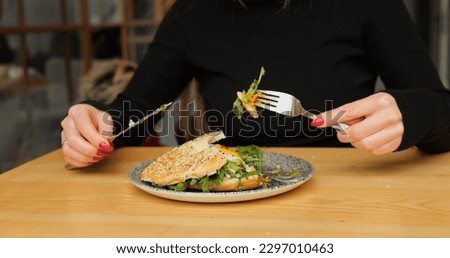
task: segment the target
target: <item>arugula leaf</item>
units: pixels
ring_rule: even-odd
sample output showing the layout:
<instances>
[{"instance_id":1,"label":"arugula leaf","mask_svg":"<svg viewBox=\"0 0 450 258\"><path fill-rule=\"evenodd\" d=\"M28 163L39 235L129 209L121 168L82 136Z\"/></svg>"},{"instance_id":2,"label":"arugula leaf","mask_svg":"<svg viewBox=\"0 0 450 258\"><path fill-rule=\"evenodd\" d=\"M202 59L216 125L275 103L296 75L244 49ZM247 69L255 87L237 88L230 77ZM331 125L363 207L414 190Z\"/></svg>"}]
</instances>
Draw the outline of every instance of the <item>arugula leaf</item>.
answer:
<instances>
[{"instance_id":1,"label":"arugula leaf","mask_svg":"<svg viewBox=\"0 0 450 258\"><path fill-rule=\"evenodd\" d=\"M189 181L184 181L186 182L181 182L174 185L170 185L167 187L171 190L178 191L184 191L186 190L189 183Z\"/></svg>"},{"instance_id":2,"label":"arugula leaf","mask_svg":"<svg viewBox=\"0 0 450 258\"><path fill-rule=\"evenodd\" d=\"M210 192L211 186L210 188L209 181L209 177L207 176L205 176L201 178L200 179L199 183L202 190L202 192Z\"/></svg>"},{"instance_id":3,"label":"arugula leaf","mask_svg":"<svg viewBox=\"0 0 450 258\"><path fill-rule=\"evenodd\" d=\"M262 170L262 153L260 147L259 147L255 145L249 145L247 146L241 146L237 147L236 151L244 162L248 165L254 167L258 172Z\"/></svg>"},{"instance_id":4,"label":"arugula leaf","mask_svg":"<svg viewBox=\"0 0 450 258\"><path fill-rule=\"evenodd\" d=\"M241 119L242 116L245 111L240 100L238 98L234 101L233 105L232 110L235 115L238 119Z\"/></svg>"},{"instance_id":5,"label":"arugula leaf","mask_svg":"<svg viewBox=\"0 0 450 258\"><path fill-rule=\"evenodd\" d=\"M261 67L260 74L259 73L259 78L256 80L255 78L253 81L249 88L249 90L245 93L250 94L255 94L263 76L265 75L265 71L264 67Z\"/></svg>"}]
</instances>

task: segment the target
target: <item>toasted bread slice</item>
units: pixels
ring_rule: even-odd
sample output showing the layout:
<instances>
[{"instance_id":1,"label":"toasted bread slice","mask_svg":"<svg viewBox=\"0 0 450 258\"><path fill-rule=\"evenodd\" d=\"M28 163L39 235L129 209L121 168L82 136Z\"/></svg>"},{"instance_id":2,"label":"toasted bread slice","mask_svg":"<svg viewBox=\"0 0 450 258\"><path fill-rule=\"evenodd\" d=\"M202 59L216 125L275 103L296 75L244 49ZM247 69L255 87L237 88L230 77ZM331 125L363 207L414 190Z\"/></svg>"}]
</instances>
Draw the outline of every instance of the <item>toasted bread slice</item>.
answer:
<instances>
[{"instance_id":1,"label":"toasted bread slice","mask_svg":"<svg viewBox=\"0 0 450 258\"><path fill-rule=\"evenodd\" d=\"M141 180L164 186L180 183L192 178L200 178L207 175L211 175L216 173L218 169L222 167L227 161L226 157L218 152L213 150L211 144L225 137L222 131L218 131L203 135L180 146L175 148L161 156L152 162L149 166L145 168L141 175Z\"/></svg>"}]
</instances>

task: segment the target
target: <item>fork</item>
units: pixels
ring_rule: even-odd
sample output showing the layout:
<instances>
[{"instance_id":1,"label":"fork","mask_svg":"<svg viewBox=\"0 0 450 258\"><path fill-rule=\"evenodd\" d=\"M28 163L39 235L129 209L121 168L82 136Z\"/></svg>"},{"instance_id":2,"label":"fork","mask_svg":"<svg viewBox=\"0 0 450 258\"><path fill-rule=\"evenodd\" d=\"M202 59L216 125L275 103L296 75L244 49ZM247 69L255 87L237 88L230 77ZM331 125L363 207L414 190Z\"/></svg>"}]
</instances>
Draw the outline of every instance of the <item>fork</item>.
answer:
<instances>
[{"instance_id":1,"label":"fork","mask_svg":"<svg viewBox=\"0 0 450 258\"><path fill-rule=\"evenodd\" d=\"M316 119L318 116L304 109L301 103L297 98L290 94L282 92L269 90L258 90L257 93L259 93L257 99L258 101L254 104L257 106L280 114L293 117L302 115L312 120ZM345 130L349 125L342 123L338 123L332 126L332 127L338 130Z\"/></svg>"}]
</instances>

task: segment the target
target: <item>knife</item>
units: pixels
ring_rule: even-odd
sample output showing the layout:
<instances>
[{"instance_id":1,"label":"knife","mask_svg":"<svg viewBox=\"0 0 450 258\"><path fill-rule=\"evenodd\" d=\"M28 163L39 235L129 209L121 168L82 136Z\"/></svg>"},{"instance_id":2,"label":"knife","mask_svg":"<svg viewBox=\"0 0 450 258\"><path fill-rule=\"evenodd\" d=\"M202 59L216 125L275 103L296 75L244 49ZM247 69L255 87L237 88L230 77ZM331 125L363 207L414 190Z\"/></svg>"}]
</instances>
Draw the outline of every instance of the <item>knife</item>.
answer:
<instances>
[{"instance_id":1,"label":"knife","mask_svg":"<svg viewBox=\"0 0 450 258\"><path fill-rule=\"evenodd\" d=\"M118 133L107 138L108 142L112 142L113 141L118 137L122 135L131 129L140 124L144 122L149 118L156 115L157 114L162 111L167 109L172 103L173 102L168 102L170 103L164 104L162 105L151 113L147 115L140 119L136 122L130 119L129 123L127 128L123 130ZM65 166L65 168L69 170L79 168L67 163Z\"/></svg>"}]
</instances>

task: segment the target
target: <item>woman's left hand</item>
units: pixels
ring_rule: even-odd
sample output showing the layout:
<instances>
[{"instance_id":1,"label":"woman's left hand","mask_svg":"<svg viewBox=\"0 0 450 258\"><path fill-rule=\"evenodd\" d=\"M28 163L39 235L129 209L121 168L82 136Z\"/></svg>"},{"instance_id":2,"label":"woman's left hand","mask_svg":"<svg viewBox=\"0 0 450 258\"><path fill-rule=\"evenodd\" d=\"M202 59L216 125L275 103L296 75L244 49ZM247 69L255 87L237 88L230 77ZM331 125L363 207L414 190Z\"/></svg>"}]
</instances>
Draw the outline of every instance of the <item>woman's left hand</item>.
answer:
<instances>
[{"instance_id":1,"label":"woman's left hand","mask_svg":"<svg viewBox=\"0 0 450 258\"><path fill-rule=\"evenodd\" d=\"M321 127L331 126L339 122L349 125L347 129L338 132L337 136L339 140L344 143L350 143L355 147L360 149L367 150L377 155L395 151L400 145L404 131L402 119L402 115L397 105L395 100L390 94L384 93L377 93L370 96L341 106L335 109L320 114L318 119L314 120L312 124ZM323 121L319 121L322 117Z\"/></svg>"}]
</instances>

